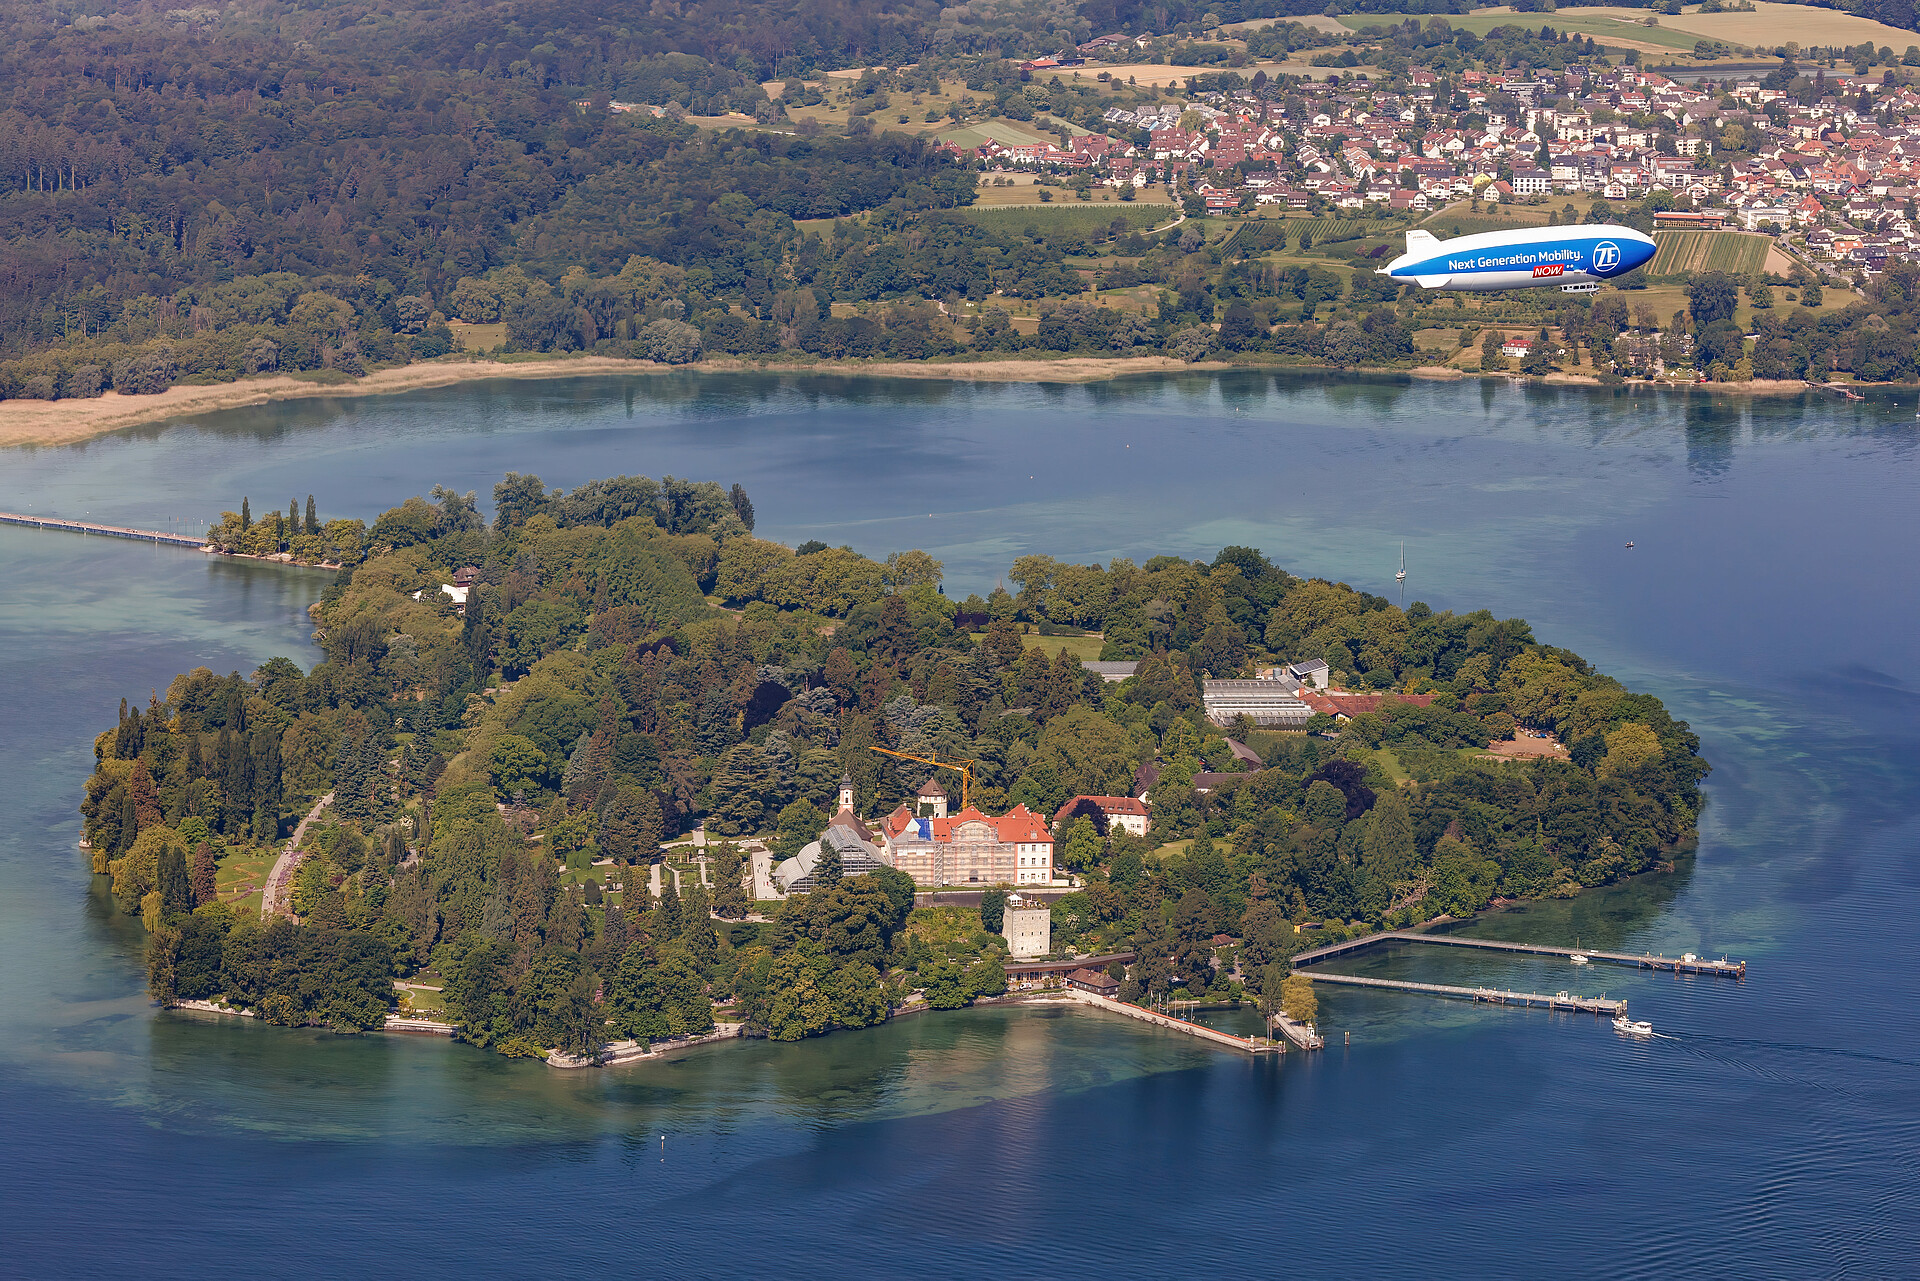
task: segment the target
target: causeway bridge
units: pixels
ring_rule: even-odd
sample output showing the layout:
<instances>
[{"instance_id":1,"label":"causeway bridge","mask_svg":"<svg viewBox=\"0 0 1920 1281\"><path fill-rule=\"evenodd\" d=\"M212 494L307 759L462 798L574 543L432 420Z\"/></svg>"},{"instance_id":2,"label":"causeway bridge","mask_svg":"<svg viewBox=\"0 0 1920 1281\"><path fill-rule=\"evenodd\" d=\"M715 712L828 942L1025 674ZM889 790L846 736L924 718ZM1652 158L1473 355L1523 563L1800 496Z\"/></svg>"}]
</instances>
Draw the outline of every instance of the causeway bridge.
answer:
<instances>
[{"instance_id":1,"label":"causeway bridge","mask_svg":"<svg viewBox=\"0 0 1920 1281\"><path fill-rule=\"evenodd\" d=\"M141 529L54 517L0 512L0 524L10 524L45 529L113 537L200 549L206 546L206 538L200 536Z\"/></svg>"},{"instance_id":2,"label":"causeway bridge","mask_svg":"<svg viewBox=\"0 0 1920 1281\"><path fill-rule=\"evenodd\" d=\"M1291 962L1296 969L1385 942L1399 942L1438 945L1567 958L1579 955L1590 961L1681 973L1696 973L1744 979L1746 972L1746 961L1725 959L1711 960L1689 954L1679 957L1658 956L1651 953L1636 954L1560 946L1547 946L1410 931L1386 931L1327 945L1296 955ZM1315 981L1332 981L1332 976L1316 975Z\"/></svg>"}]
</instances>

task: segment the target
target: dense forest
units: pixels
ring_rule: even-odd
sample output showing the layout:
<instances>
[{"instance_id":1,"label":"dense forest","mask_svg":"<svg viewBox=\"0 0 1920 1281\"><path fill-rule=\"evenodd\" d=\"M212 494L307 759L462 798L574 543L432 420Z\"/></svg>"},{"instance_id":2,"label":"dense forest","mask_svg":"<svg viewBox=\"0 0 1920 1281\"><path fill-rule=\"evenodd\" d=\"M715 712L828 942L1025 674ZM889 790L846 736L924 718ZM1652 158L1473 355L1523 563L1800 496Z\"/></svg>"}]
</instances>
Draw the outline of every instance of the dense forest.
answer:
<instances>
[{"instance_id":1,"label":"dense forest","mask_svg":"<svg viewBox=\"0 0 1920 1281\"><path fill-rule=\"evenodd\" d=\"M434 974L465 1040L514 1055L695 1034L724 1006L757 1033L788 1039L881 1021L909 1000L948 1009L1005 989L996 893L979 910L918 908L903 874L838 875L751 920L739 839L761 838L782 858L819 836L844 774L869 815L912 797L931 771L868 749L951 753L975 760L975 803L991 814L1021 803L1049 817L1077 794L1129 794L1150 778L1151 837L1112 831L1083 807L1061 820L1057 861L1084 881L1054 908L1057 948L1137 950L1128 995L1277 988L1284 957L1333 933L1475 912L1497 896L1568 895L1655 867L1693 840L1706 767L1689 727L1512 619L1399 607L1336 582L1297 579L1253 549L1088 566L1022 556L990 597L947 598L940 562L920 550L876 560L814 541L792 548L755 537L753 502L739 486L622 476L550 493L535 476L508 475L495 489L491 524L472 495L436 489L364 523L321 519L313 501L255 519L247 502L212 534L259 551L280 547L338 558L339 576L312 610L323 658L308 671L281 657L244 676L195 669L100 734L82 809L95 867L119 908L147 925L151 990L161 1002L214 998L277 1022L376 1028L397 1002L394 980ZM1290 734L1209 723L1200 682L1305 657L1324 658L1349 689L1434 695ZM318 798L332 796L306 835L288 918L262 920L243 868L262 866ZM710 877L648 888L662 842L701 824L713 841ZM1136 675L1109 686L1046 637L1098 629L1106 657L1139 659ZM1479 751L1521 727L1557 733L1572 758L1500 763ZM1252 769L1227 746L1230 732L1264 758ZM441 589L468 568L464 608Z\"/></svg>"}]
</instances>

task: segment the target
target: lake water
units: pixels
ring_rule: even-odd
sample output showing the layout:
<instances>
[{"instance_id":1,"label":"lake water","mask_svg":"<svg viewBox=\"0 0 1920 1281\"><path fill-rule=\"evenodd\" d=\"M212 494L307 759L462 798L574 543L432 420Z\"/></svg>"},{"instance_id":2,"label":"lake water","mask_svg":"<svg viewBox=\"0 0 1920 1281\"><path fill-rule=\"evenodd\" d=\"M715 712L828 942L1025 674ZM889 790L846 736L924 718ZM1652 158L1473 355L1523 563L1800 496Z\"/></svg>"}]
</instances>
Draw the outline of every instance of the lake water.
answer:
<instances>
[{"instance_id":1,"label":"lake water","mask_svg":"<svg viewBox=\"0 0 1920 1281\"><path fill-rule=\"evenodd\" d=\"M24 1276L634 1271L670 1275L1029 1275L1616 1276L1913 1275L1920 1229L1920 1029L1913 916L1920 903L1916 423L1905 405L1236 375L1055 387L701 376L468 386L402 397L271 405L50 450L0 453L0 507L195 529L248 494L256 514L315 493L323 514L367 517L437 483L482 494L508 469L563 486L622 471L744 483L767 537L934 551L955 594L986 590L1028 550L1079 561L1253 544L1290 569L1390 595L1404 539L1411 601L1518 616L1691 720L1714 766L1700 852L1672 875L1481 921L1481 933L1555 943L1746 957L1745 983L1426 948L1346 962L1351 971L1626 996L1665 1036L1627 1043L1596 1019L1322 988L1327 1053L1256 1062L1081 1010L966 1010L792 1046L732 1044L660 1065L569 1075L436 1041L294 1032L153 1011L142 997L139 925L112 915L74 845L92 735L187 666L246 671L277 652L313 661L305 611L326 577L129 543L0 527L0 1206L0 1273Z\"/></svg>"}]
</instances>

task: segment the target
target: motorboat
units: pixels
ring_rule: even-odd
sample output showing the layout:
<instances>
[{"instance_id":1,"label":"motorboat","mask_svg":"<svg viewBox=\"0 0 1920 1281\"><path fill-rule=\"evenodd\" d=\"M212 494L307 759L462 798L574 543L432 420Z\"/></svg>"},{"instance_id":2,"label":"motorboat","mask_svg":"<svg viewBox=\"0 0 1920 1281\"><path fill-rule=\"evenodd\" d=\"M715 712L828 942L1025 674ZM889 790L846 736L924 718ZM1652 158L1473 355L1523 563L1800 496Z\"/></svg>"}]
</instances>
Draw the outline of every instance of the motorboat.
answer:
<instances>
[{"instance_id":1,"label":"motorboat","mask_svg":"<svg viewBox=\"0 0 1920 1281\"><path fill-rule=\"evenodd\" d=\"M1589 957L1577 951L1569 954L1570 961L1574 964L1579 965L1586 965L1590 963Z\"/></svg>"},{"instance_id":2,"label":"motorboat","mask_svg":"<svg viewBox=\"0 0 1920 1281\"><path fill-rule=\"evenodd\" d=\"M1639 1036L1649 1036L1653 1034L1653 1029L1651 1023L1647 1021L1633 1021L1623 1014L1616 1017L1613 1021L1613 1026L1616 1031L1627 1034Z\"/></svg>"}]
</instances>

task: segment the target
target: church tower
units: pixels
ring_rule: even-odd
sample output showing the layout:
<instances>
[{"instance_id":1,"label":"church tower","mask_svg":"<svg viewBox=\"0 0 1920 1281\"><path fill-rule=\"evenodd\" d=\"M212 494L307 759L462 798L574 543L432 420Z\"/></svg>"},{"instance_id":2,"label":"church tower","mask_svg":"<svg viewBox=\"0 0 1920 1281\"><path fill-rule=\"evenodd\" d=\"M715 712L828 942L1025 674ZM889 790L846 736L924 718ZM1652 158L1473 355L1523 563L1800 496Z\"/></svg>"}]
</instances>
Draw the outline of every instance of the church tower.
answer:
<instances>
[{"instance_id":1,"label":"church tower","mask_svg":"<svg viewBox=\"0 0 1920 1281\"><path fill-rule=\"evenodd\" d=\"M845 812L853 811L855 797L854 786L849 774L844 774L840 784L839 801L839 810Z\"/></svg>"}]
</instances>

